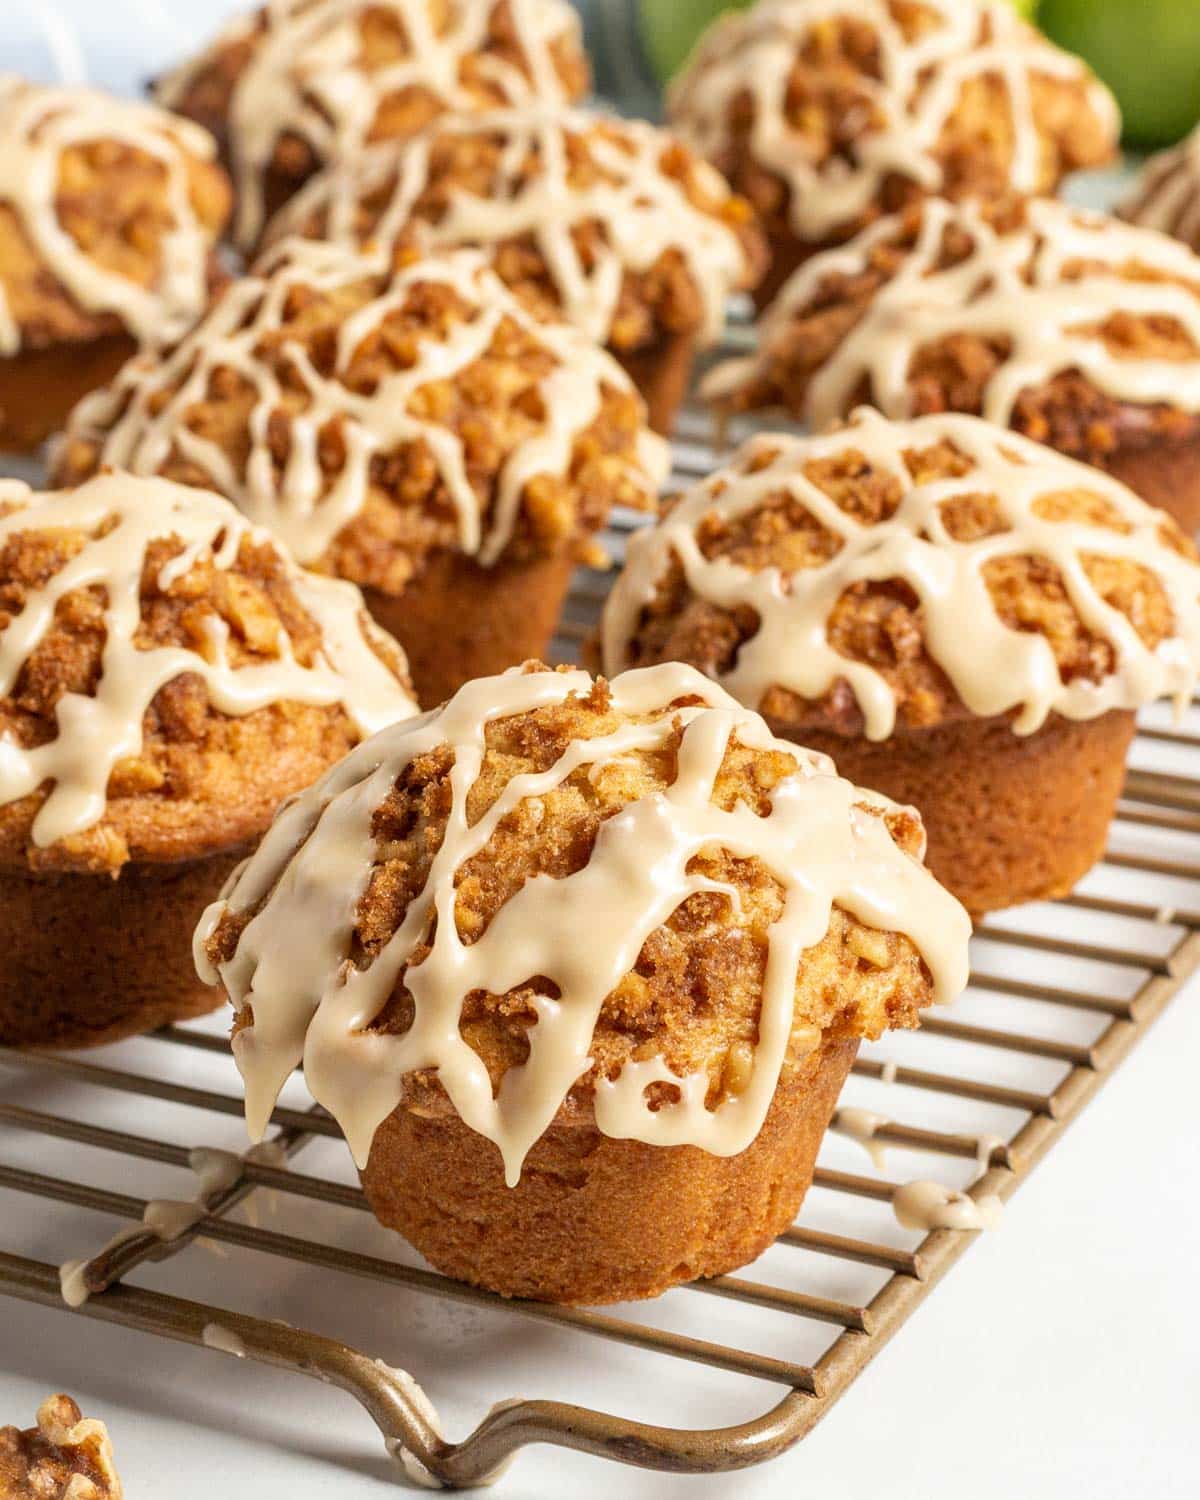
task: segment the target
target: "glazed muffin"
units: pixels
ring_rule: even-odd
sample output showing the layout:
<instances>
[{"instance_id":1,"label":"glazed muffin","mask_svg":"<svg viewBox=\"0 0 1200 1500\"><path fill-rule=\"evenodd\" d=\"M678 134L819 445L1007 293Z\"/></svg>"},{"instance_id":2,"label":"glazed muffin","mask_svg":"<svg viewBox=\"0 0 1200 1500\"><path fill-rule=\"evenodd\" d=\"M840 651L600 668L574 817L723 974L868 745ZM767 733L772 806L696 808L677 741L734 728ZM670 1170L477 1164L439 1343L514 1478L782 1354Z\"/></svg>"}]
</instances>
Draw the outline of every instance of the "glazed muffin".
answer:
<instances>
[{"instance_id":1,"label":"glazed muffin","mask_svg":"<svg viewBox=\"0 0 1200 1500\"><path fill-rule=\"evenodd\" d=\"M31 450L59 426L78 397L108 379L142 341L177 336L203 311L215 271L213 248L230 212L229 182L215 160L215 144L206 131L150 106L121 101L87 89L41 87L10 76L0 78L0 448Z\"/></svg>"},{"instance_id":2,"label":"glazed muffin","mask_svg":"<svg viewBox=\"0 0 1200 1500\"><path fill-rule=\"evenodd\" d=\"M203 53L157 84L159 102L202 123L218 137L235 182L237 197L236 240L245 250L255 245L267 218L309 177L327 163L351 159L373 142L411 138L444 111L492 108L538 101L559 105L581 97L591 84L578 15L565 0L273 0L258 11L230 22Z\"/></svg>"},{"instance_id":3,"label":"glazed muffin","mask_svg":"<svg viewBox=\"0 0 1200 1500\"><path fill-rule=\"evenodd\" d=\"M668 134L648 124L573 110L529 108L445 118L403 150L385 146L320 174L284 209L267 231L267 242L290 233L376 248L384 257L417 245L429 250L478 245L504 282L541 311L570 322L611 350L645 396L655 430L668 433L689 382L694 353L720 337L728 295L754 286L765 266L766 246L746 202L732 194L718 173Z\"/></svg>"},{"instance_id":4,"label":"glazed muffin","mask_svg":"<svg viewBox=\"0 0 1200 1500\"><path fill-rule=\"evenodd\" d=\"M1120 124L1115 102L1082 61L1055 48L1002 0L763 0L751 10L724 16L705 34L669 97L670 119L686 140L718 167L759 212L771 239L773 268L760 286L760 306L767 302L790 272L813 252L844 241L878 218L931 193L956 199L1051 192L1068 172L1105 163L1115 154Z\"/></svg>"},{"instance_id":5,"label":"glazed muffin","mask_svg":"<svg viewBox=\"0 0 1200 1500\"><path fill-rule=\"evenodd\" d=\"M303 1058L308 1086L344 1129L373 1211L444 1272L508 1295L587 1304L652 1296L679 1282L724 1272L757 1256L792 1220L811 1178L816 1151L860 1039L916 1023L925 1003L953 998L965 981L968 918L920 863L923 839L918 817L838 778L824 758L775 739L762 721L692 669L675 663L605 681L533 664L468 685L439 712L377 735L290 807L196 932L199 971L224 985L236 1012L234 1052L245 1081L250 1134L262 1136L281 1085Z\"/></svg>"},{"instance_id":6,"label":"glazed muffin","mask_svg":"<svg viewBox=\"0 0 1200 1500\"><path fill-rule=\"evenodd\" d=\"M665 446L646 429L644 404L617 363L574 328L534 317L474 252L461 251L384 270L368 255L314 242L286 241L267 255L255 274L233 284L196 329L166 354L128 364L111 387L88 398L75 412L55 464L59 482L70 484L105 464L214 488L282 537L300 562L361 584L373 615L405 645L420 701L439 703L461 683L546 650L577 558L596 554L594 535L615 503L650 509L665 469Z\"/></svg>"},{"instance_id":7,"label":"glazed muffin","mask_svg":"<svg viewBox=\"0 0 1200 1500\"><path fill-rule=\"evenodd\" d=\"M895 424L865 409L847 427L812 439L762 434L744 445L726 467L678 499L658 526L635 537L603 618L602 662L609 673L673 658L694 664L763 716L775 732L830 754L844 776L919 809L929 834L928 866L974 914L1067 893L1103 852L1138 707L1164 694L1186 703L1200 667L1200 567L1195 549L1173 522L1109 477L976 419L950 414Z\"/></svg>"},{"instance_id":8,"label":"glazed muffin","mask_svg":"<svg viewBox=\"0 0 1200 1500\"><path fill-rule=\"evenodd\" d=\"M104 1042L212 1008L212 994L197 982L189 962L191 929L233 868L268 827L278 803L309 785L367 733L414 712L399 648L372 625L353 586L302 572L273 540L218 496L156 480L107 473L72 491L36 494L14 480L0 483L0 949L0 1044L77 1045Z\"/></svg>"},{"instance_id":9,"label":"glazed muffin","mask_svg":"<svg viewBox=\"0 0 1200 1500\"><path fill-rule=\"evenodd\" d=\"M1149 502L1167 508L1189 532L1200 526L1200 257L1164 236L1044 199L985 209L932 199L900 216L881 221L843 249L813 259L795 274L761 322L756 353L711 372L705 394L728 411L780 406L820 429L866 401L894 419L952 410L978 415L1110 472Z\"/></svg>"},{"instance_id":10,"label":"glazed muffin","mask_svg":"<svg viewBox=\"0 0 1200 1500\"><path fill-rule=\"evenodd\" d=\"M38 1409L36 1427L22 1430L10 1425L0 1429L0 1494L7 1500L122 1500L123 1491L115 1465L111 1442L103 1421L84 1418L77 1404L63 1393L47 1398Z\"/></svg>"},{"instance_id":11,"label":"glazed muffin","mask_svg":"<svg viewBox=\"0 0 1200 1500\"><path fill-rule=\"evenodd\" d=\"M1166 233L1182 241L1195 251L1200 252L1200 126L1177 146L1152 155L1138 174L1130 190L1117 209L1119 216L1135 224Z\"/></svg>"}]
</instances>

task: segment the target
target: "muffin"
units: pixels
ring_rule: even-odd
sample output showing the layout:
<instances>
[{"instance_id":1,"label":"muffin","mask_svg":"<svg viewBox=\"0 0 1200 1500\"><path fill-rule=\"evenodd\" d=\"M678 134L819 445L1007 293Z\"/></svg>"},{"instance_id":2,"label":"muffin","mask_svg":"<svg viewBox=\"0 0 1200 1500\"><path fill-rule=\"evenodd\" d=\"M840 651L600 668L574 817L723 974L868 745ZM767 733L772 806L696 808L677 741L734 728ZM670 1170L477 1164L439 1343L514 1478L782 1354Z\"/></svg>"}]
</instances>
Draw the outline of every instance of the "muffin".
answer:
<instances>
[{"instance_id":1,"label":"muffin","mask_svg":"<svg viewBox=\"0 0 1200 1500\"><path fill-rule=\"evenodd\" d=\"M366 254L315 242L287 241L268 253L255 274L232 285L196 329L169 352L127 364L110 387L89 397L74 413L54 466L58 481L70 485L105 464L215 489L283 538L300 562L360 584L373 615L405 645L420 701L439 703L466 679L505 668L547 648L577 558L598 552L593 538L614 503L650 509L666 467L665 447L645 426L645 406L617 363L573 327L538 319L502 284L477 253L465 250L384 269Z\"/></svg>"},{"instance_id":2,"label":"muffin","mask_svg":"<svg viewBox=\"0 0 1200 1500\"><path fill-rule=\"evenodd\" d=\"M296 196L269 227L266 241L291 233L361 246L373 244L384 257L418 244L427 250L479 245L503 281L541 311L573 323L615 355L641 389L655 430L668 433L688 384L695 352L721 336L727 297L756 283L765 265L766 247L747 203L730 192L720 175L667 133L641 122L570 110L531 108L444 117L407 148L379 147L322 173Z\"/></svg>"},{"instance_id":3,"label":"muffin","mask_svg":"<svg viewBox=\"0 0 1200 1500\"><path fill-rule=\"evenodd\" d=\"M1067 893L1103 852L1138 707L1165 694L1187 703L1200 665L1200 569L1195 548L1174 523L1107 476L974 418L948 414L899 423L864 409L844 428L813 438L761 435L739 448L729 465L676 500L658 526L635 537L603 617L602 657L607 673L673 659L692 663L762 715L775 733L832 755L842 775L919 809L928 832L930 868L974 914Z\"/></svg>"},{"instance_id":4,"label":"muffin","mask_svg":"<svg viewBox=\"0 0 1200 1500\"><path fill-rule=\"evenodd\" d=\"M196 936L199 971L223 985L236 1011L234 1051L245 1081L250 1134L261 1137L281 1085L303 1058L309 1089L342 1125L374 1212L444 1272L506 1294L572 1304L650 1297L683 1280L722 1273L755 1257L791 1222L812 1176L815 1154L861 1037L916 1024L922 1005L952 998L965 982L968 918L922 866L919 818L838 778L824 758L774 739L763 722L691 668L672 663L606 681L532 664L466 686L439 712L377 735L279 816L269 838L203 919Z\"/></svg>"},{"instance_id":5,"label":"muffin","mask_svg":"<svg viewBox=\"0 0 1200 1500\"><path fill-rule=\"evenodd\" d=\"M265 831L279 802L308 786L366 734L413 712L399 649L370 623L355 588L300 571L277 543L218 496L156 480L104 473L74 491L35 494L17 481L0 482L0 951L0 1044L77 1045L108 1041L213 1008L211 992L198 983L189 961L191 929L237 863Z\"/></svg>"},{"instance_id":6,"label":"muffin","mask_svg":"<svg viewBox=\"0 0 1200 1500\"><path fill-rule=\"evenodd\" d=\"M373 142L408 139L445 111L483 109L534 102L567 103L585 94L591 81L578 16L566 0L274 0L257 11L228 23L205 51L157 84L158 102L200 122L217 136L235 181L237 195L236 240L244 250L255 245L267 218L324 164L351 159Z\"/></svg>"},{"instance_id":7,"label":"muffin","mask_svg":"<svg viewBox=\"0 0 1200 1500\"><path fill-rule=\"evenodd\" d=\"M142 341L179 335L204 310L214 272L213 247L229 215L230 184L215 160L215 144L207 132L151 106L117 100L85 88L44 88L7 75L0 78L0 412L0 448L27 452L58 428L78 397L109 378Z\"/></svg>"},{"instance_id":8,"label":"muffin","mask_svg":"<svg viewBox=\"0 0 1200 1500\"><path fill-rule=\"evenodd\" d=\"M882 215L899 211L927 193L958 199L1052 192L1065 174L1111 160L1120 134L1116 102L1081 60L1057 49L1000 0L760 0L750 11L725 15L704 35L669 96L669 117L685 139L715 164L760 213L774 252L771 271L759 288L760 306L768 302L790 272L813 252L843 242Z\"/></svg>"},{"instance_id":9,"label":"muffin","mask_svg":"<svg viewBox=\"0 0 1200 1500\"><path fill-rule=\"evenodd\" d=\"M1200 126L1185 140L1174 147L1152 155L1139 172L1130 190L1122 200L1117 210L1119 216L1134 224L1164 232L1182 241L1195 251L1200 252Z\"/></svg>"},{"instance_id":10,"label":"muffin","mask_svg":"<svg viewBox=\"0 0 1200 1500\"><path fill-rule=\"evenodd\" d=\"M1164 236L1047 200L1016 202L988 209L931 199L905 213L879 222L846 247L812 259L794 275L761 321L756 353L711 372L705 395L727 411L781 406L819 429L866 401L895 419L948 410L976 414L1109 472L1192 531L1200 524L1200 257Z\"/></svg>"},{"instance_id":11,"label":"muffin","mask_svg":"<svg viewBox=\"0 0 1200 1500\"><path fill-rule=\"evenodd\" d=\"M38 1409L36 1427L24 1430L11 1426L0 1428L0 1494L7 1500L122 1500L123 1490L116 1470L111 1443L104 1422L84 1418L77 1404L67 1395L48 1396Z\"/></svg>"}]
</instances>

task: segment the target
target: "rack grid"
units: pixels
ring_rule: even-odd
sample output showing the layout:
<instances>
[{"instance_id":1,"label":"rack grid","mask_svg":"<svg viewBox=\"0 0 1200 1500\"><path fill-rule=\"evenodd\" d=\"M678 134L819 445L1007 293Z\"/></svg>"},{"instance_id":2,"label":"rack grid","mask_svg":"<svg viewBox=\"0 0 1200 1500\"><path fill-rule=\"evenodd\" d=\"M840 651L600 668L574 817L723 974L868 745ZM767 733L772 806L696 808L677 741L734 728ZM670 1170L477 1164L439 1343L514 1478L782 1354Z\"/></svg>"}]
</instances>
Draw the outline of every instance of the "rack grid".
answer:
<instances>
[{"instance_id":1,"label":"rack grid","mask_svg":"<svg viewBox=\"0 0 1200 1500\"><path fill-rule=\"evenodd\" d=\"M191 1344L219 1348L336 1385L356 1397L407 1470L452 1488L479 1484L527 1444L548 1443L655 1470L708 1473L751 1466L785 1451L808 1433L978 1237L974 1232L935 1230L907 1249L876 1235L822 1228L814 1196L889 1209L897 1180L821 1167L801 1218L777 1245L883 1273L875 1294L854 1302L762 1278L758 1266L672 1292L675 1306L710 1297L830 1330L821 1354L804 1361L661 1326L650 1305L648 1322L614 1312L504 1300L413 1265L268 1228L233 1213L272 1191L352 1214L370 1212L357 1186L297 1170L295 1162L312 1143L341 1133L318 1107L278 1107L273 1118L275 1151L241 1157L234 1177L197 1199L199 1217L169 1241L141 1223L149 1198L0 1161L0 1191L111 1215L130 1227L79 1272L90 1296L76 1313ZM1002 1139L902 1119L879 1126L878 1144L978 1165L968 1191L1008 1199L1117 1068L1200 963L1200 777L1187 774L1200 742L1200 726L1173 726L1152 710L1140 727L1110 850L1093 881L1055 906L1062 919L1045 920L1046 908L1004 914L978 927L971 986L974 1019L927 1015L922 1032L929 1045L965 1044L1005 1060L1001 1079L984 1079L957 1068L883 1060L866 1050L854 1066L856 1080L898 1083L910 1098L961 1101L1016 1112L1020 1123ZM129 1284L126 1279L145 1263L184 1256L198 1241L498 1311L514 1320L536 1319L585 1340L609 1340L774 1387L758 1415L735 1425L697 1430L652 1424L563 1401L517 1399L509 1390L463 1441L447 1441L417 1380L334 1338L238 1311ZM97 1054L0 1053L0 1142L20 1134L120 1155L134 1177L140 1164L195 1166L188 1145L89 1122L82 1102L76 1115L52 1113L22 1102L40 1080L84 1097L98 1089L216 1118L241 1114L236 1074L223 1037L188 1025L165 1028L149 1041L175 1058L203 1052L228 1063L228 1087L217 1090L174 1081L171 1068L130 1071ZM11 1252L0 1243L0 1292L55 1310L64 1308L59 1265ZM558 654L569 660L594 622L606 587L602 574L580 573L564 618ZM716 463L702 414L688 411L675 445L677 478L686 480ZM1030 1001L1039 1013L1094 1020L1089 1040L1009 1024ZM618 556L632 518L622 518L610 539ZM1125 980L1119 985L1093 983L1098 967ZM1047 1063L1060 1069L1053 1087L1042 1082Z\"/></svg>"}]
</instances>

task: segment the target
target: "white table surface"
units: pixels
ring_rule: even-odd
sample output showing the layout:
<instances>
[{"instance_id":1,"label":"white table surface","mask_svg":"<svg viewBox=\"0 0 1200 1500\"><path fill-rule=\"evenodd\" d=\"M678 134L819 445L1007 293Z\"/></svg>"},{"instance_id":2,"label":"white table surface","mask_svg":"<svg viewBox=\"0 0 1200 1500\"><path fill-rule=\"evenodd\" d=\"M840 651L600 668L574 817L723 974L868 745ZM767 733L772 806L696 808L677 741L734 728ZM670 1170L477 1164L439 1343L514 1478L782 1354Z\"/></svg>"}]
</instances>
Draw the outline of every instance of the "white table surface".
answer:
<instances>
[{"instance_id":1,"label":"white table surface","mask_svg":"<svg viewBox=\"0 0 1200 1500\"><path fill-rule=\"evenodd\" d=\"M1001 1229L981 1239L813 1434L794 1452L763 1468L711 1479L671 1479L543 1447L520 1453L497 1493L512 1500L606 1497L767 1500L800 1494L843 1500L1189 1500L1200 1494L1200 1195L1197 1191L1199 1010L1195 984L1177 999L1149 1037L1009 1205ZM357 1500L394 1491L396 1476L369 1421L350 1399L305 1380L70 1315L0 1299L0 1421L27 1425L45 1394L63 1388L110 1425L129 1500ZM498 1330L445 1303L415 1303L338 1279L292 1278L264 1256L238 1259L238 1306L333 1327L346 1318L359 1345L428 1379L452 1437L477 1422L505 1372L529 1395L558 1395L538 1379L541 1330L509 1319ZM0 64L49 78L56 69L129 91L208 31L230 0L0 0ZM645 1403L683 1392L698 1426L722 1420L701 1374L666 1360L650 1365L611 1344L582 1345L598 1404L640 1415ZM51 1259L35 1200L0 1194L0 1241ZM180 1295L203 1297L229 1269L198 1263L193 1252L143 1279ZM99 1246L113 1224L79 1215L75 1253ZM707 1317L718 1335L725 1305L704 1298L690 1329L704 1336ZM836 1166L869 1171L847 1142L833 1143ZM114 1123L136 1128L138 1105L106 1106ZM742 1416L767 1408L773 1388L757 1384ZM109 1185L140 1193L109 1162ZM377 1254L390 1240L370 1225ZM181 1192L176 1176L160 1191Z\"/></svg>"}]
</instances>

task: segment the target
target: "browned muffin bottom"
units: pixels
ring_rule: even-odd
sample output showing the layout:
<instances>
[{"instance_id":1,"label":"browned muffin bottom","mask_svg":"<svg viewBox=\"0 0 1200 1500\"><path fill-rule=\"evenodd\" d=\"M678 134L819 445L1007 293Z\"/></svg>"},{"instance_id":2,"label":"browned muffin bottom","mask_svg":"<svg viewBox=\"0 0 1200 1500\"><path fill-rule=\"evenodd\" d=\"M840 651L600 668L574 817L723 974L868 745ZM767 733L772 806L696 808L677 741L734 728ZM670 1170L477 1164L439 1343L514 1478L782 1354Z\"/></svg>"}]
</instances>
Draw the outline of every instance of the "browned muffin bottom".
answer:
<instances>
[{"instance_id":1,"label":"browned muffin bottom","mask_svg":"<svg viewBox=\"0 0 1200 1500\"><path fill-rule=\"evenodd\" d=\"M1200 313L1200 259L1160 238L1096 216L1078 216L1060 205L1011 199L976 210L926 202L869 232L841 253L814 259L783 291L764 319L759 351L725 390L714 377L714 399L733 412L779 406L819 427L866 403L894 417L959 412L983 416L1074 458L1104 469L1193 532L1200 524L1200 347L1186 321L1170 308L1138 307L1147 286L1184 297L1193 318ZM876 377L872 356L905 329L911 350L904 390L885 389ZM1020 266L1019 280L1004 305L990 276L995 259L979 242L984 230L999 236L999 250ZM1028 355L1018 342L1040 319L1063 325L1063 344ZM1137 365L1151 362L1180 373L1159 380L1159 399L1135 395ZM921 293L922 280L974 272L942 306ZM1014 359L1032 374L1010 403L1000 393ZM1046 262L1075 235L1079 251L1051 267ZM1072 323L1073 292L1095 315ZM1080 366L1090 351L1102 357L1093 373ZM898 277L920 276L897 293ZM1072 364L1070 348L1078 348L1080 364ZM926 254L933 226L935 252Z\"/></svg>"},{"instance_id":2,"label":"browned muffin bottom","mask_svg":"<svg viewBox=\"0 0 1200 1500\"><path fill-rule=\"evenodd\" d=\"M578 19L563 0L362 0L350 17L339 0L285 0L228 24L205 52L157 84L159 102L205 126L217 137L239 192L239 241L246 250L256 243L267 219L327 162L349 159L373 142L410 139L448 109L485 109L539 99L555 104L581 98L590 87L590 70L580 42ZM334 96L350 70L358 77L353 100L342 106ZM353 58L345 58L342 30L348 20L356 42ZM429 35L437 57L424 56L413 34Z\"/></svg>"},{"instance_id":3,"label":"browned muffin bottom","mask_svg":"<svg viewBox=\"0 0 1200 1500\"><path fill-rule=\"evenodd\" d=\"M111 1444L104 1423L94 1419L84 1419L76 1402L61 1393L47 1398L38 1409L36 1427L22 1430L10 1425L0 1428L0 1495L6 1500L122 1500L123 1491L114 1463Z\"/></svg>"},{"instance_id":4,"label":"browned muffin bottom","mask_svg":"<svg viewBox=\"0 0 1200 1500\"><path fill-rule=\"evenodd\" d=\"M199 315L218 273L212 251L228 217L232 194L224 173L211 158L214 144L202 132L158 110L82 90L42 89L11 78L0 87L0 150L7 156L21 199L6 194L0 175L0 300L7 337L0 355L0 442L12 449L29 450L58 428L78 397L110 378L143 338L176 335ZM179 198L188 220L180 222ZM126 305L129 288L139 295Z\"/></svg>"},{"instance_id":5,"label":"browned muffin bottom","mask_svg":"<svg viewBox=\"0 0 1200 1500\"><path fill-rule=\"evenodd\" d=\"M470 253L407 262L385 273L360 254L288 241L253 276L232 287L206 320L164 358L131 363L112 387L76 411L54 464L57 482L73 485L106 462L153 472L184 484L221 488L282 536L303 563L362 585L372 614L404 645L420 701L439 703L467 678L498 671L547 648L575 561L598 555L593 539L615 504L645 509L654 503L660 460L647 435L644 404L619 368L572 328L538 321ZM297 504L290 461L312 410L320 414L315 456L316 503ZM473 355L458 357L452 348L489 317L495 326ZM502 507L508 471L536 459L513 504ZM353 496L340 526L322 521L341 484ZM565 449L541 449L543 436L557 419L565 423ZM465 493L441 455L448 444L460 457ZM351 350L338 353L352 320L360 336ZM556 393L555 379L573 370L571 389ZM479 532L475 546L463 546L468 524ZM590 419L578 393L595 402Z\"/></svg>"},{"instance_id":6,"label":"browned muffin bottom","mask_svg":"<svg viewBox=\"0 0 1200 1500\"><path fill-rule=\"evenodd\" d=\"M689 380L694 351L719 337L727 295L754 286L766 266L766 247L748 204L678 139L645 123L540 107L443 118L404 152L384 148L329 168L270 223L265 244L296 233L402 256L411 249L479 245L501 279L529 305L552 317L567 319L610 349L628 371L646 400L655 430L669 433Z\"/></svg>"},{"instance_id":7,"label":"browned muffin bottom","mask_svg":"<svg viewBox=\"0 0 1200 1500\"><path fill-rule=\"evenodd\" d=\"M0 1040L6 1044L77 1045L103 1042L212 1009L214 996L195 978L189 940L200 912L269 823L279 802L311 783L360 739L363 732L344 705L277 701L238 717L219 712L199 674L183 670L157 690L142 719L140 750L119 760L109 778L104 813L89 826L45 844L34 827L54 788L49 784L0 807L0 943L6 955L0 986ZM298 593L297 571L274 543L250 532L241 539L233 567L218 568L210 554L164 586L163 567L185 549L170 533L147 546L142 569L137 651L174 647L208 658L218 635L233 671L280 663L283 629L296 663L312 668L329 647L321 622ZM107 587L96 584L67 593L0 704L0 737L23 750L48 745L63 732L58 715L70 695L96 696L105 673ZM87 546L87 534L41 519L33 509L29 528L7 536L0 547L0 642L35 594ZM396 703L404 703L405 667L396 644L374 631L368 644L396 679Z\"/></svg>"},{"instance_id":8,"label":"browned muffin bottom","mask_svg":"<svg viewBox=\"0 0 1200 1500\"><path fill-rule=\"evenodd\" d=\"M1135 716L1121 707L1078 721L1052 713L1034 734L1013 733L1017 712L982 718L968 710L936 656L921 599L902 577L852 583L834 601L824 624L823 639L845 662L866 664L882 680L895 705L895 728L884 740L870 740L859 698L843 676L818 699L806 699L775 682L753 703L776 733L833 757L842 775L921 810L929 838L928 865L973 913L1067 893L1100 856L1122 780ZM983 492L966 452L948 438L923 439L918 422L903 456L905 480L870 458L848 428L844 447L796 465L802 477L859 526L886 528L913 485L962 480L938 509L952 543L972 543L1009 529L995 495ZM1009 553L985 562L983 576L992 607L1004 627L1046 640L1064 686L1102 683L1121 669L1117 646L1082 618L1060 569L1046 556ZM648 601L639 608L622 667L679 659L725 681L761 628L760 614L748 604L727 607L693 591L677 553L671 550ZM795 494L782 487L735 517L708 510L693 527L697 547L704 560L726 559L754 574L779 569L787 594L805 589L803 574L831 563L844 544ZM1176 637L1181 628L1162 576L1128 557L1082 553L1080 566L1104 603L1126 618L1150 652ZM1087 488L1086 471L1063 468L1060 483L1032 502L1034 516L1128 534L1131 524L1105 493ZM729 479L767 469L783 450L767 438L744 450ZM1195 560L1197 550L1165 514L1156 526L1165 555ZM669 526L678 498L667 502L661 525Z\"/></svg>"},{"instance_id":9,"label":"browned muffin bottom","mask_svg":"<svg viewBox=\"0 0 1200 1500\"><path fill-rule=\"evenodd\" d=\"M1082 62L1058 51L1001 4L963 4L961 0L885 0L894 40L885 39L872 19L851 3L815 14L805 0L761 6L717 22L703 38L670 95L670 118L750 202L766 228L772 249L772 267L757 290L759 306L766 306L792 271L812 253L844 241L880 216L900 211L931 190L955 199L990 199L1013 192L1048 193L1070 172L1108 162L1115 154L1120 124L1112 98ZM994 63L998 57L1022 83L1017 90ZM912 53L923 49L926 65L916 69ZM959 86L945 89L952 74Z\"/></svg>"},{"instance_id":10,"label":"browned muffin bottom","mask_svg":"<svg viewBox=\"0 0 1200 1500\"><path fill-rule=\"evenodd\" d=\"M518 1184L507 1186L498 1148L463 1122L433 1069L408 1075L401 1104L379 1125L362 1177L373 1210L445 1272L504 1293L575 1303L653 1296L678 1282L731 1269L755 1257L791 1222L810 1180L817 1147L860 1038L915 1024L932 995L930 971L910 937L869 927L835 905L826 934L804 952L796 977L790 1039L774 1100L758 1138L737 1155L720 1157L691 1145L651 1145L601 1134L594 1111L597 1088L632 1063L660 1056L676 1075L706 1074L708 1109L747 1088L762 1016L771 930L783 914L784 885L764 859L715 847L695 855L687 870L737 893L693 892L648 936L632 968L603 999L588 1050L589 1063L526 1158ZM601 857L597 842L610 819L675 783L686 729L678 718L658 746L605 755L505 813L480 850L456 868L453 912L458 935L468 947L484 939L531 880L566 880ZM449 836L454 753L444 744L410 760L373 816L369 875L347 946L356 968L369 972L425 886L435 857ZM573 747L663 714L619 708L601 679L585 693L488 722L482 765L465 801L467 826L474 826L517 777L548 772ZM560 993L550 979L534 978L503 994L473 989L465 998L458 1031L483 1064L497 1095L510 1070L527 1062L541 1004ZM780 783L797 772L806 752L744 744L735 729L714 781L712 802L728 811L742 804L765 819ZM434 931L426 927L369 1031L396 1037L407 1035L417 1014L406 977L429 959ZM227 910L207 940L213 964L227 963L262 903ZM912 812L865 801L864 815L882 818L898 848L920 858L923 831ZM666 712L675 714L711 691L693 674L670 668L684 688ZM679 1097L675 1085L654 1081L645 1092L653 1110ZM236 1025L254 1026L253 999L247 999Z\"/></svg>"}]
</instances>

